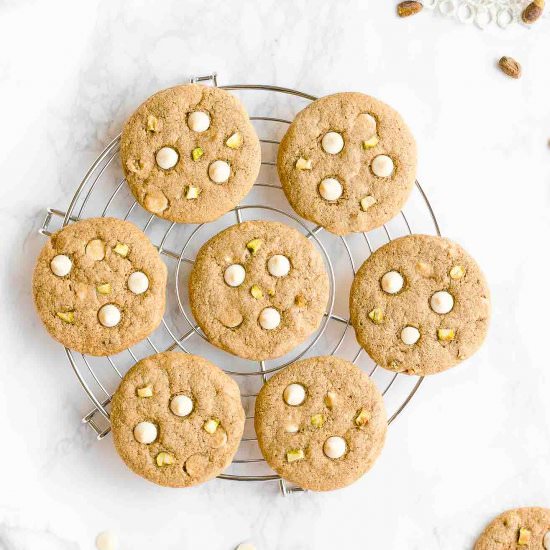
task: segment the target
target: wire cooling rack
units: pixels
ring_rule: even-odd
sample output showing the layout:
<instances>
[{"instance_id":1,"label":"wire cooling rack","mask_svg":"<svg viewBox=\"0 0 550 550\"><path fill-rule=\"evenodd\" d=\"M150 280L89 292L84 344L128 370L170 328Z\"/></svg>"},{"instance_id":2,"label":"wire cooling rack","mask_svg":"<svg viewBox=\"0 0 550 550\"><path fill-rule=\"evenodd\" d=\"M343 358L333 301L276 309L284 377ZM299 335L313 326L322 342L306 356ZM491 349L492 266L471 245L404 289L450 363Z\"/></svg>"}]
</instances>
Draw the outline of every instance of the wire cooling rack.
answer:
<instances>
[{"instance_id":1,"label":"wire cooling rack","mask_svg":"<svg viewBox=\"0 0 550 550\"><path fill-rule=\"evenodd\" d=\"M48 236L61 227L78 220L98 216L111 216L130 220L144 231L156 246L169 268L166 313L158 329L142 342L115 356L101 357L85 356L66 348L67 358L94 408L82 420L102 439L110 432L109 409L111 398L125 372L140 359L153 353L175 350L202 355L221 367L238 382L246 415L244 436L233 463L219 478L242 481L279 481L283 495L303 489L289 486L267 466L258 448L253 425L254 402L259 390L270 374L305 356L337 354L350 360L368 372L383 394L391 423L404 410L424 379L390 372L377 366L358 345L349 321L348 300L350 286L357 268L375 249L396 237L416 232L440 234L438 223L428 199L418 181L404 211L380 229L344 237L335 236L296 216L286 201L276 173L276 157L279 141L296 113L317 97L299 91L267 85L229 85L220 87L237 94L251 113L262 113L251 117L262 143L262 167L257 181L243 202L215 222L197 225L172 223L149 214L135 201L128 188L118 159L120 135L111 142L93 163L80 184L66 210L49 209L40 230L41 234ZM320 251L329 274L330 295L326 312L319 328L306 342L282 358L270 361L253 362L234 357L210 345L190 313L187 290L188 276L198 249L209 238L230 225L250 219L281 221L301 231ZM190 80L218 86L216 73Z\"/></svg>"}]
</instances>

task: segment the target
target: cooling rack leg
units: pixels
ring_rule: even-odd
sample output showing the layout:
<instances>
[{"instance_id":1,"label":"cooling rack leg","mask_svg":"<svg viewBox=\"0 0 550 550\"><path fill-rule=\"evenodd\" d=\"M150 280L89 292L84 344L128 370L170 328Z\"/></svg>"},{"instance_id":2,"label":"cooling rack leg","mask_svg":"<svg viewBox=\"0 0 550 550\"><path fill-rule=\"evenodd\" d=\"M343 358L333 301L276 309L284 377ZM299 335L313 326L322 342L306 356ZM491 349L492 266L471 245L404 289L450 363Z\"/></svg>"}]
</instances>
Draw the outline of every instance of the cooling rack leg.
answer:
<instances>
[{"instance_id":1,"label":"cooling rack leg","mask_svg":"<svg viewBox=\"0 0 550 550\"><path fill-rule=\"evenodd\" d=\"M287 496L291 494L307 492L305 489L298 487L289 487L286 482L282 479L279 482L280 489L283 496Z\"/></svg>"}]
</instances>

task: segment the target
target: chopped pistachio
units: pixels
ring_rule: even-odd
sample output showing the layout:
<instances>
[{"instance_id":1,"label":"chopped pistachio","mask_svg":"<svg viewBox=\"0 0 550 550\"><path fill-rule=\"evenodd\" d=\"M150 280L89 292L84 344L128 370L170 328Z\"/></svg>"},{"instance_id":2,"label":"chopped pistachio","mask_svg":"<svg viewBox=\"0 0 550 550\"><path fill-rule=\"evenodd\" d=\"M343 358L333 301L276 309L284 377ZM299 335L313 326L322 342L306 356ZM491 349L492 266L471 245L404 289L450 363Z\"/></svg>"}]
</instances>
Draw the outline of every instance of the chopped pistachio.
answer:
<instances>
[{"instance_id":1,"label":"chopped pistachio","mask_svg":"<svg viewBox=\"0 0 550 550\"><path fill-rule=\"evenodd\" d=\"M159 467L165 466L166 465L170 465L174 463L175 459L173 455L169 453L165 452L160 452L156 457L156 462Z\"/></svg>"},{"instance_id":2,"label":"chopped pistachio","mask_svg":"<svg viewBox=\"0 0 550 550\"><path fill-rule=\"evenodd\" d=\"M212 418L205 422L203 426L204 430L210 434L214 434L218 428L220 421L216 419Z\"/></svg>"},{"instance_id":3,"label":"chopped pistachio","mask_svg":"<svg viewBox=\"0 0 550 550\"><path fill-rule=\"evenodd\" d=\"M316 414L311 417L311 425L316 428L319 428L323 426L326 420L323 414Z\"/></svg>"},{"instance_id":4,"label":"chopped pistachio","mask_svg":"<svg viewBox=\"0 0 550 550\"><path fill-rule=\"evenodd\" d=\"M328 391L324 398L324 402L326 406L329 410L332 410L336 402L336 400L337 396L335 392L331 391Z\"/></svg>"},{"instance_id":5,"label":"chopped pistachio","mask_svg":"<svg viewBox=\"0 0 550 550\"><path fill-rule=\"evenodd\" d=\"M127 168L129 172L136 173L140 171L143 167L143 165L140 159L128 159L126 162L126 168Z\"/></svg>"},{"instance_id":6,"label":"chopped pistachio","mask_svg":"<svg viewBox=\"0 0 550 550\"><path fill-rule=\"evenodd\" d=\"M459 279L463 277L465 273L465 268L460 265L456 265L458 266L453 266L450 271L450 277L455 280Z\"/></svg>"},{"instance_id":7,"label":"chopped pistachio","mask_svg":"<svg viewBox=\"0 0 550 550\"><path fill-rule=\"evenodd\" d=\"M152 397L153 395L153 385L149 384L145 386L137 389L137 393L138 397L145 398Z\"/></svg>"},{"instance_id":8,"label":"chopped pistachio","mask_svg":"<svg viewBox=\"0 0 550 550\"><path fill-rule=\"evenodd\" d=\"M263 244L263 241L260 239L253 239L246 244L246 248L253 254L254 256Z\"/></svg>"},{"instance_id":9,"label":"chopped pistachio","mask_svg":"<svg viewBox=\"0 0 550 550\"><path fill-rule=\"evenodd\" d=\"M195 161L199 160L203 155L204 153L202 148L201 147L197 147L192 150L192 159Z\"/></svg>"},{"instance_id":10,"label":"chopped pistachio","mask_svg":"<svg viewBox=\"0 0 550 550\"><path fill-rule=\"evenodd\" d=\"M149 115L147 119L147 130L150 131L154 132L158 132L160 128L159 125L159 120L153 115Z\"/></svg>"},{"instance_id":11,"label":"chopped pistachio","mask_svg":"<svg viewBox=\"0 0 550 550\"><path fill-rule=\"evenodd\" d=\"M305 456L303 450L301 449L292 449L286 452L287 460L290 463L295 462L301 460L303 460Z\"/></svg>"},{"instance_id":12,"label":"chopped pistachio","mask_svg":"<svg viewBox=\"0 0 550 550\"><path fill-rule=\"evenodd\" d=\"M379 140L378 136L374 135L369 139L362 142L363 149L367 150L372 148L376 146L379 142Z\"/></svg>"},{"instance_id":13,"label":"chopped pistachio","mask_svg":"<svg viewBox=\"0 0 550 550\"><path fill-rule=\"evenodd\" d=\"M312 161L310 160L305 159L301 156L296 162L296 168L300 170L311 170L312 168Z\"/></svg>"},{"instance_id":14,"label":"chopped pistachio","mask_svg":"<svg viewBox=\"0 0 550 550\"><path fill-rule=\"evenodd\" d=\"M375 198L371 195L367 195L360 200L360 205L362 210L365 211L377 202Z\"/></svg>"},{"instance_id":15,"label":"chopped pistachio","mask_svg":"<svg viewBox=\"0 0 550 550\"><path fill-rule=\"evenodd\" d=\"M272 297L273 296L275 295L275 290L273 289L268 289L267 292L268 295Z\"/></svg>"},{"instance_id":16,"label":"chopped pistachio","mask_svg":"<svg viewBox=\"0 0 550 550\"><path fill-rule=\"evenodd\" d=\"M369 420L370 420L371 416L369 412L364 408L362 408L358 413L354 421L356 425L360 427L366 425Z\"/></svg>"},{"instance_id":17,"label":"chopped pistachio","mask_svg":"<svg viewBox=\"0 0 550 550\"><path fill-rule=\"evenodd\" d=\"M384 318L384 313L382 309L380 308L375 308L371 311L370 311L368 315L371 320L374 324L380 324L383 322Z\"/></svg>"},{"instance_id":18,"label":"chopped pistachio","mask_svg":"<svg viewBox=\"0 0 550 550\"><path fill-rule=\"evenodd\" d=\"M296 306L300 308L304 308L307 304L307 301L303 295L300 294L296 296L294 301Z\"/></svg>"},{"instance_id":19,"label":"chopped pistachio","mask_svg":"<svg viewBox=\"0 0 550 550\"><path fill-rule=\"evenodd\" d=\"M67 312L58 312L56 313L57 317L67 323L72 324L74 323L74 313L73 311L69 311Z\"/></svg>"},{"instance_id":20,"label":"chopped pistachio","mask_svg":"<svg viewBox=\"0 0 550 550\"><path fill-rule=\"evenodd\" d=\"M525 546L526 546L530 543L531 537L531 531L528 529L524 528L520 528L519 530L518 539L518 545Z\"/></svg>"},{"instance_id":21,"label":"chopped pistachio","mask_svg":"<svg viewBox=\"0 0 550 550\"><path fill-rule=\"evenodd\" d=\"M126 258L129 252L129 248L128 245L119 242L115 245L114 250L114 252L125 258Z\"/></svg>"},{"instance_id":22,"label":"chopped pistachio","mask_svg":"<svg viewBox=\"0 0 550 550\"><path fill-rule=\"evenodd\" d=\"M243 143L243 137L239 132L235 132L226 140L225 144L229 147L233 149L238 149Z\"/></svg>"},{"instance_id":23,"label":"chopped pistachio","mask_svg":"<svg viewBox=\"0 0 550 550\"><path fill-rule=\"evenodd\" d=\"M201 191L199 188L192 185L188 185L186 189L186 195L185 195L187 199L195 199L199 197Z\"/></svg>"},{"instance_id":24,"label":"chopped pistachio","mask_svg":"<svg viewBox=\"0 0 550 550\"><path fill-rule=\"evenodd\" d=\"M437 332L438 339L441 341L450 341L454 340L455 336L455 330L453 329L438 329Z\"/></svg>"},{"instance_id":25,"label":"chopped pistachio","mask_svg":"<svg viewBox=\"0 0 550 550\"><path fill-rule=\"evenodd\" d=\"M251 294L254 298L259 299L263 298L263 292L261 288L257 285L253 285L250 290Z\"/></svg>"},{"instance_id":26,"label":"chopped pistachio","mask_svg":"<svg viewBox=\"0 0 550 550\"><path fill-rule=\"evenodd\" d=\"M97 291L99 294L106 295L110 293L112 289L111 290L111 285L108 283L104 283L97 286Z\"/></svg>"}]
</instances>

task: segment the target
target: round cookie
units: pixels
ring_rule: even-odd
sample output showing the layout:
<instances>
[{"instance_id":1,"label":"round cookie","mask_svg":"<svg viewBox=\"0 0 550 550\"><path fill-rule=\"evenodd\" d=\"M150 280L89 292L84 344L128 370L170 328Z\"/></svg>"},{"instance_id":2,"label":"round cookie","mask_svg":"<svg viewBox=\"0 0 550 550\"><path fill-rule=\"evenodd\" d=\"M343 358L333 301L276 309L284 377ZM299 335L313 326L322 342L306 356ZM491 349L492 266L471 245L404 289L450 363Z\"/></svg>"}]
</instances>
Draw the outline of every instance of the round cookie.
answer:
<instances>
[{"instance_id":1,"label":"round cookie","mask_svg":"<svg viewBox=\"0 0 550 550\"><path fill-rule=\"evenodd\" d=\"M478 265L459 245L444 238L425 235L411 235L394 240L375 251L363 264L356 274L350 293L350 315L357 339L373 360L386 369L407 374L426 375L446 370L472 355L480 346L487 333L490 313L489 290Z\"/></svg>"},{"instance_id":2,"label":"round cookie","mask_svg":"<svg viewBox=\"0 0 550 550\"><path fill-rule=\"evenodd\" d=\"M550 509L534 507L510 510L495 518L486 528L477 541L474 550L515 550L519 549L532 550L550 550Z\"/></svg>"},{"instance_id":3,"label":"round cookie","mask_svg":"<svg viewBox=\"0 0 550 550\"><path fill-rule=\"evenodd\" d=\"M128 371L113 397L110 417L115 448L128 467L137 474L159 485L174 487L186 487L196 485L219 475L230 463L239 445L244 428L245 416L237 384L220 369L202 357L176 352L166 352L144 358Z\"/></svg>"},{"instance_id":4,"label":"round cookie","mask_svg":"<svg viewBox=\"0 0 550 550\"><path fill-rule=\"evenodd\" d=\"M285 193L291 205L298 214L338 235L370 230L384 224L399 212L412 190L416 173L416 146L413 136L399 114L386 104L365 94L348 92L327 96L313 102L298 114L288 129L280 144L277 163L279 176Z\"/></svg>"},{"instance_id":5,"label":"round cookie","mask_svg":"<svg viewBox=\"0 0 550 550\"><path fill-rule=\"evenodd\" d=\"M382 397L375 385L363 371L348 361L332 356L325 356L301 360L278 372L263 386L256 400L255 413L255 427L261 451L269 465L283 478L304 488L316 491L325 491L341 488L354 482L370 469L382 450L387 428L387 418Z\"/></svg>"},{"instance_id":6,"label":"round cookie","mask_svg":"<svg viewBox=\"0 0 550 550\"><path fill-rule=\"evenodd\" d=\"M164 312L167 269L149 238L132 223L112 218L92 218L68 225L52 235L38 257L33 277L33 292L35 305L39 315L51 336L67 347L82 353L98 356L115 354L135 344L153 332L161 321Z\"/></svg>"},{"instance_id":7,"label":"round cookie","mask_svg":"<svg viewBox=\"0 0 550 550\"><path fill-rule=\"evenodd\" d=\"M251 221L231 226L213 237L200 248L189 281L190 304L195 319L211 343L239 357L255 360L265 360L282 356L303 341L317 329L325 313L329 294L329 282L322 257L313 244L298 231L279 222Z\"/></svg>"},{"instance_id":8,"label":"round cookie","mask_svg":"<svg viewBox=\"0 0 550 550\"><path fill-rule=\"evenodd\" d=\"M201 223L214 220L235 207L250 190L259 172L261 160L260 142L243 106L233 95L219 88L190 84L163 90L148 98L127 121L122 133L120 154L127 181L137 201L148 211L160 217L179 223Z\"/></svg>"}]
</instances>

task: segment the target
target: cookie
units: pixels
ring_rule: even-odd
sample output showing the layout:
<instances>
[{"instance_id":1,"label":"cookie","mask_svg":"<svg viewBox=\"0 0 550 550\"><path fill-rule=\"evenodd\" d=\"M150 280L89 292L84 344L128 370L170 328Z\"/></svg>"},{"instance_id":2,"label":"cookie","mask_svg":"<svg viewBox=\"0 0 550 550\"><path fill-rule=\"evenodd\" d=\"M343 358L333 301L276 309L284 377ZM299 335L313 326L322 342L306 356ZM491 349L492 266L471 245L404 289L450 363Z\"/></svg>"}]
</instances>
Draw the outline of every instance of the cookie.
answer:
<instances>
[{"instance_id":1,"label":"cookie","mask_svg":"<svg viewBox=\"0 0 550 550\"><path fill-rule=\"evenodd\" d=\"M274 375L262 388L256 400L255 413L255 427L261 451L269 465L283 478L303 488L318 491L338 489L354 482L370 469L382 450L387 428L387 419L382 397L374 384L363 371L348 361L332 356L308 358L297 362Z\"/></svg>"},{"instance_id":2,"label":"cookie","mask_svg":"<svg viewBox=\"0 0 550 550\"><path fill-rule=\"evenodd\" d=\"M533 507L510 510L504 513L493 520L486 528L476 543L474 550L550 550L550 509Z\"/></svg>"},{"instance_id":3,"label":"cookie","mask_svg":"<svg viewBox=\"0 0 550 550\"><path fill-rule=\"evenodd\" d=\"M283 355L302 342L317 329L326 311L329 294L329 282L322 257L313 244L296 230L278 222L252 221L232 226L216 235L201 247L189 279L190 304L196 321L211 343L239 357L255 360L272 359Z\"/></svg>"},{"instance_id":4,"label":"cookie","mask_svg":"<svg viewBox=\"0 0 550 550\"><path fill-rule=\"evenodd\" d=\"M167 269L149 238L132 223L112 218L95 218L77 222L67 226L52 235L38 257L33 278L33 292L35 305L40 317L51 336L67 347L82 353L98 356L115 354L135 344L153 332L161 321L165 308L165 294L167 279Z\"/></svg>"},{"instance_id":5,"label":"cookie","mask_svg":"<svg viewBox=\"0 0 550 550\"><path fill-rule=\"evenodd\" d=\"M163 90L148 98L127 121L122 132L120 155L127 182L137 201L148 211L162 218L181 223L201 223L214 220L235 207L250 190L259 172L261 161L260 142L244 108L237 98L222 89L194 84L189 84Z\"/></svg>"},{"instance_id":6,"label":"cookie","mask_svg":"<svg viewBox=\"0 0 550 550\"><path fill-rule=\"evenodd\" d=\"M487 333L490 313L489 290L478 265L459 245L444 238L425 235L411 235L394 240L375 251L363 264L356 274L350 293L350 312L357 339L373 360L386 369L407 374L426 375L444 371L472 355L481 345Z\"/></svg>"},{"instance_id":7,"label":"cookie","mask_svg":"<svg viewBox=\"0 0 550 550\"><path fill-rule=\"evenodd\" d=\"M291 205L299 215L338 235L370 230L380 226L395 216L400 210L411 192L415 179L417 159L414 138L399 114L389 106L376 99L361 93L338 93L314 101L297 115L282 140L279 148L277 166L283 189Z\"/></svg>"},{"instance_id":8,"label":"cookie","mask_svg":"<svg viewBox=\"0 0 550 550\"><path fill-rule=\"evenodd\" d=\"M220 474L230 463L239 445L244 428L245 416L237 384L220 369L202 357L176 352L165 352L142 359L125 375L113 397L110 417L115 448L128 467L137 474L159 485L174 487L189 487L206 481Z\"/></svg>"}]
</instances>

